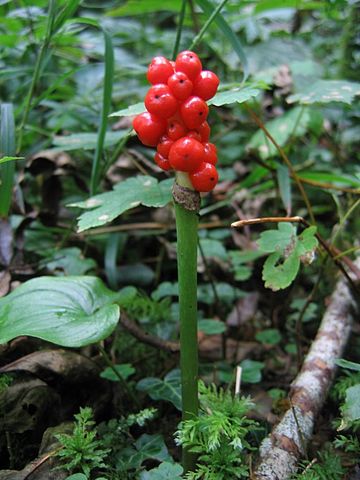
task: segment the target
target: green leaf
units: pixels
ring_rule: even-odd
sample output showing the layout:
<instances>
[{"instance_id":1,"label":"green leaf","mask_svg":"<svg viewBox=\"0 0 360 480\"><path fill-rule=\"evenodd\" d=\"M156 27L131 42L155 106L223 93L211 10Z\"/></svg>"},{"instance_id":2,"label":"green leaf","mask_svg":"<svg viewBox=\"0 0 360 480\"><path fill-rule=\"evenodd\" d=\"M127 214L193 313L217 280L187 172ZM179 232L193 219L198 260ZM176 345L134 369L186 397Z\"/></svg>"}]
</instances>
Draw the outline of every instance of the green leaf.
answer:
<instances>
[{"instance_id":1,"label":"green leaf","mask_svg":"<svg viewBox=\"0 0 360 480\"><path fill-rule=\"evenodd\" d=\"M131 116L137 115L146 111L145 106L143 102L139 102L139 103L131 105L128 107L124 109L122 109L111 114L110 117L114 117Z\"/></svg>"},{"instance_id":2,"label":"green leaf","mask_svg":"<svg viewBox=\"0 0 360 480\"><path fill-rule=\"evenodd\" d=\"M240 365L242 368L242 374L241 378L243 383L260 383L262 376L261 372L265 365L263 362L254 361L249 359L241 361Z\"/></svg>"},{"instance_id":3,"label":"green leaf","mask_svg":"<svg viewBox=\"0 0 360 480\"><path fill-rule=\"evenodd\" d=\"M163 400L171 402L177 409L181 411L181 398L180 375L180 370L176 369L168 373L164 378L164 380L158 379L160 378L150 377L146 378L139 381L136 388L141 391L145 392L154 400Z\"/></svg>"},{"instance_id":4,"label":"green leaf","mask_svg":"<svg viewBox=\"0 0 360 480\"><path fill-rule=\"evenodd\" d=\"M113 332L119 320L119 307L116 303L118 295L106 288L99 278L87 276L76 276L74 277L41 277L30 280L17 288L10 294L0 299L0 343L5 343L19 336L33 336L66 347L80 347L103 340Z\"/></svg>"},{"instance_id":5,"label":"green leaf","mask_svg":"<svg viewBox=\"0 0 360 480\"><path fill-rule=\"evenodd\" d=\"M261 92L260 88L256 88L249 86L241 88L236 88L218 93L207 103L210 105L220 106L235 103L243 103L253 98L258 96Z\"/></svg>"},{"instance_id":6,"label":"green leaf","mask_svg":"<svg viewBox=\"0 0 360 480\"><path fill-rule=\"evenodd\" d=\"M64 480L88 480L88 478L85 474L81 473L77 473L72 475L71 475L65 478L67 479Z\"/></svg>"},{"instance_id":7,"label":"green leaf","mask_svg":"<svg viewBox=\"0 0 360 480\"><path fill-rule=\"evenodd\" d=\"M126 4L111 10L106 14L109 16L124 16L141 15L161 11L172 11L176 12L180 11L181 5L181 0L171 0L171 2L165 2L162 0L148 0L144 1L134 0L129 0Z\"/></svg>"},{"instance_id":8,"label":"green leaf","mask_svg":"<svg viewBox=\"0 0 360 480\"><path fill-rule=\"evenodd\" d=\"M0 158L0 164L3 164L12 161L18 160L22 160L26 157L7 156L3 156L5 157Z\"/></svg>"},{"instance_id":9,"label":"green leaf","mask_svg":"<svg viewBox=\"0 0 360 480\"><path fill-rule=\"evenodd\" d=\"M88 478L85 474L81 473L77 473L72 475L71 475L65 478L67 479L64 480L88 480Z\"/></svg>"},{"instance_id":10,"label":"green leaf","mask_svg":"<svg viewBox=\"0 0 360 480\"><path fill-rule=\"evenodd\" d=\"M278 329L266 329L259 332L255 335L256 340L264 344L272 345L276 345L281 341L282 337Z\"/></svg>"},{"instance_id":11,"label":"green leaf","mask_svg":"<svg viewBox=\"0 0 360 480\"><path fill-rule=\"evenodd\" d=\"M295 241L296 235L296 227L289 223L286 222L278 224L278 230L268 230L261 233L259 239L257 243L260 250L264 252L275 252L284 251L291 243Z\"/></svg>"},{"instance_id":12,"label":"green leaf","mask_svg":"<svg viewBox=\"0 0 360 480\"><path fill-rule=\"evenodd\" d=\"M341 408L342 413L344 419L346 423L354 421L360 419L360 384L349 387L346 391L346 399L344 404Z\"/></svg>"},{"instance_id":13,"label":"green leaf","mask_svg":"<svg viewBox=\"0 0 360 480\"><path fill-rule=\"evenodd\" d=\"M131 364L127 363L126 364L122 364L114 365L114 367L118 372L123 379L126 380L137 371L135 369ZM105 370L100 373L100 377L114 382L119 382L119 379L114 372L112 368L108 367Z\"/></svg>"},{"instance_id":14,"label":"green leaf","mask_svg":"<svg viewBox=\"0 0 360 480\"><path fill-rule=\"evenodd\" d=\"M205 238L200 240L201 249L204 254L205 258L217 258L221 259L225 261L227 260L227 252L222 242L217 240L208 238ZM198 257L200 258L201 254L198 251Z\"/></svg>"},{"instance_id":15,"label":"green leaf","mask_svg":"<svg viewBox=\"0 0 360 480\"><path fill-rule=\"evenodd\" d=\"M6 157L12 157L15 153L15 125L14 120L13 105L9 103L3 103L0 107L0 153ZM1 162L5 164L0 165L0 217L7 217L11 206L12 194L15 171L15 166L14 162Z\"/></svg>"},{"instance_id":16,"label":"green leaf","mask_svg":"<svg viewBox=\"0 0 360 480\"><path fill-rule=\"evenodd\" d=\"M272 253L266 260L263 267L262 276L265 286L265 287L270 288L274 291L287 288L295 278L298 272L300 265L300 260L295 251L281 262L282 255L278 253Z\"/></svg>"},{"instance_id":17,"label":"green leaf","mask_svg":"<svg viewBox=\"0 0 360 480\"><path fill-rule=\"evenodd\" d=\"M304 0L306 1L292 0L259 0L255 6L254 13L258 14L268 10L291 8L302 10L308 10L323 9L325 5L323 1L310 1Z\"/></svg>"},{"instance_id":18,"label":"green leaf","mask_svg":"<svg viewBox=\"0 0 360 480\"><path fill-rule=\"evenodd\" d=\"M260 250L267 252L273 252L266 260L263 266L262 277L265 283L265 287L271 288L274 291L286 288L292 283L298 272L300 265L300 260L307 264L311 262L318 242L315 236L316 231L316 227L312 226L304 230L301 235L296 236L296 230L294 226L288 223L278 223L278 230L271 230L262 233L258 242Z\"/></svg>"},{"instance_id":19,"label":"green leaf","mask_svg":"<svg viewBox=\"0 0 360 480\"><path fill-rule=\"evenodd\" d=\"M97 264L93 259L84 257L80 249L76 247L69 247L71 248L66 248L55 251L53 251L51 255L45 258L41 263L41 265L46 267L48 271L52 272L56 276L84 275L90 270L95 269Z\"/></svg>"},{"instance_id":20,"label":"green leaf","mask_svg":"<svg viewBox=\"0 0 360 480\"><path fill-rule=\"evenodd\" d=\"M344 103L351 104L355 96L360 95L360 83L353 82L342 80L317 80L315 83L311 84L301 92L292 95L287 98L287 103L293 103L298 102L304 105L308 105L316 103L342 102Z\"/></svg>"},{"instance_id":21,"label":"green leaf","mask_svg":"<svg viewBox=\"0 0 360 480\"><path fill-rule=\"evenodd\" d=\"M309 127L311 122L311 114L307 109L303 111L303 107L295 107L280 117L270 121L265 124L266 128L281 148L285 145L290 136L296 137L300 137L304 135ZM265 135L263 131L260 128L251 138L247 145L247 149L252 150L257 150L261 158L266 159L270 157L278 155L278 151L276 148Z\"/></svg>"},{"instance_id":22,"label":"green leaf","mask_svg":"<svg viewBox=\"0 0 360 480\"><path fill-rule=\"evenodd\" d=\"M149 471L141 472L140 476L140 480L180 480L184 477L181 476L183 472L183 468L178 464L167 462L163 462L157 467Z\"/></svg>"},{"instance_id":23,"label":"green leaf","mask_svg":"<svg viewBox=\"0 0 360 480\"><path fill-rule=\"evenodd\" d=\"M80 215L78 219L78 226L80 232L90 228L100 226L110 222L126 211L141 205L149 207L161 207L170 202L172 197L171 190L173 179L169 179L159 182L155 178L148 176L136 176L128 179L116 185L112 191L100 194L90 198L84 202L72 204L70 206L77 207L90 210Z\"/></svg>"},{"instance_id":24,"label":"green leaf","mask_svg":"<svg viewBox=\"0 0 360 480\"><path fill-rule=\"evenodd\" d=\"M62 136L56 136L53 140L54 150L64 151L68 151L80 149L91 150L96 149L97 142L98 136L96 133L75 133L70 135ZM124 131L111 132L107 132L106 134L104 146L109 147L117 144L121 140L128 134L128 130L122 130Z\"/></svg>"},{"instance_id":25,"label":"green leaf","mask_svg":"<svg viewBox=\"0 0 360 480\"><path fill-rule=\"evenodd\" d=\"M340 359L335 362L338 366L344 368L356 371L360 371L360 364L358 363L357 363L343 359Z\"/></svg>"},{"instance_id":26,"label":"green leaf","mask_svg":"<svg viewBox=\"0 0 360 480\"><path fill-rule=\"evenodd\" d=\"M198 323L198 328L204 333L208 335L212 335L224 333L226 330L226 326L224 322L218 320L210 319L200 319Z\"/></svg>"},{"instance_id":27,"label":"green leaf","mask_svg":"<svg viewBox=\"0 0 360 480\"><path fill-rule=\"evenodd\" d=\"M360 180L353 176L344 174L340 174L332 172L325 172L307 171L303 171L298 173L299 179L305 179L312 180L320 182L328 182L332 183L337 186L348 186L358 188L360 188Z\"/></svg>"}]
</instances>

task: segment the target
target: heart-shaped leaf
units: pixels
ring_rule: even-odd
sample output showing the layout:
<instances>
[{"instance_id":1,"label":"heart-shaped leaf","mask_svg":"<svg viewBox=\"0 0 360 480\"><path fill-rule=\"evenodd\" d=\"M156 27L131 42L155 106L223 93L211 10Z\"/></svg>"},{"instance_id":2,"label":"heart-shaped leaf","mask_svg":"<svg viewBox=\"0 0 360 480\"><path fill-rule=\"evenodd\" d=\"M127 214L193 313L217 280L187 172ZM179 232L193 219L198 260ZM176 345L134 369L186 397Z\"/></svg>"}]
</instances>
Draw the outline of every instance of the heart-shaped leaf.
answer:
<instances>
[{"instance_id":1,"label":"heart-shaped leaf","mask_svg":"<svg viewBox=\"0 0 360 480\"><path fill-rule=\"evenodd\" d=\"M19 287L10 294L0 300L0 343L4 343L20 336L26 335L36 337L66 347L80 347L103 340L110 335L117 325L119 318L119 307L116 303L117 295L106 287L99 278L88 276L75 276L73 277L41 277L30 280Z\"/></svg>"}]
</instances>

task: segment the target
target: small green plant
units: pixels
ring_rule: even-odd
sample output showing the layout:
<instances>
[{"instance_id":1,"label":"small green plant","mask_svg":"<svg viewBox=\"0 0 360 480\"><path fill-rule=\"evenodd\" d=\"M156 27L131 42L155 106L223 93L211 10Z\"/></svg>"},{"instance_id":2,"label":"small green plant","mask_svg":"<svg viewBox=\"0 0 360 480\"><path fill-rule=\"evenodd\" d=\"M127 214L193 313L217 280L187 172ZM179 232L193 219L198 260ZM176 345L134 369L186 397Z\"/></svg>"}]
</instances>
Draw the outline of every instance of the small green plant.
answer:
<instances>
[{"instance_id":1,"label":"small green plant","mask_svg":"<svg viewBox=\"0 0 360 480\"><path fill-rule=\"evenodd\" d=\"M249 473L248 460L248 452L254 449L249 442L249 435L256 430L260 430L257 422L245 416L253 406L251 399L244 397L233 397L231 393L213 385L207 386L202 382L199 383L200 401L199 415L193 419L189 419L181 423L176 435L177 443L189 449L189 451L198 455L198 461L194 472L188 472L185 478L189 480L205 479L210 480L226 480L230 478L248 478Z\"/></svg>"},{"instance_id":2,"label":"small green plant","mask_svg":"<svg viewBox=\"0 0 360 480\"><path fill-rule=\"evenodd\" d=\"M319 454L318 459L315 459L311 462L307 462L302 464L304 469L299 473L295 474L292 478L295 480L341 480L344 478L345 470L342 466L339 456L335 455L332 450L327 450Z\"/></svg>"},{"instance_id":3,"label":"small green plant","mask_svg":"<svg viewBox=\"0 0 360 480\"><path fill-rule=\"evenodd\" d=\"M102 448L102 442L97 439L97 431L94 425L93 416L93 412L90 407L81 408L79 413L75 415L75 423L72 435L66 434L58 434L56 436L63 448L55 455L61 458L64 462L59 468L72 472L81 471L88 477L93 470L104 468L105 466L104 460L110 450Z\"/></svg>"}]
</instances>

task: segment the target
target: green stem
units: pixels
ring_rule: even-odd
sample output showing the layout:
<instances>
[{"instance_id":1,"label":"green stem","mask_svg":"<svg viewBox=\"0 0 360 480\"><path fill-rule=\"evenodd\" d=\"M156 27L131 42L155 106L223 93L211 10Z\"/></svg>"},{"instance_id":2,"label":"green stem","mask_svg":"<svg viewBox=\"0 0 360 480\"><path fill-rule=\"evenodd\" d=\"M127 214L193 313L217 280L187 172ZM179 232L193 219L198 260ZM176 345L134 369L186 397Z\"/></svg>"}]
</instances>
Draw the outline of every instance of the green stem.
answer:
<instances>
[{"instance_id":1,"label":"green stem","mask_svg":"<svg viewBox=\"0 0 360 480\"><path fill-rule=\"evenodd\" d=\"M187 0L182 0L182 4L179 18L179 22L177 28L175 43L173 49L172 55L172 59L175 60L178 53L181 36L182 32L185 14Z\"/></svg>"},{"instance_id":2,"label":"green stem","mask_svg":"<svg viewBox=\"0 0 360 480\"><path fill-rule=\"evenodd\" d=\"M198 415L198 354L197 331L197 259L198 215L196 211L189 211L179 204L175 202L175 208L177 235L177 248L178 270L179 294L180 324L180 359L182 390L182 409L183 413L182 417L183 421L190 419ZM196 456L185 449L183 451L183 467L185 472L195 469L196 464Z\"/></svg>"},{"instance_id":3,"label":"green stem","mask_svg":"<svg viewBox=\"0 0 360 480\"><path fill-rule=\"evenodd\" d=\"M203 26L200 31L193 40L189 48L189 50L193 50L195 47L200 41L212 22L215 18L216 16L221 10L227 1L228 0L222 0L222 1L216 8L209 17L205 24Z\"/></svg>"}]
</instances>

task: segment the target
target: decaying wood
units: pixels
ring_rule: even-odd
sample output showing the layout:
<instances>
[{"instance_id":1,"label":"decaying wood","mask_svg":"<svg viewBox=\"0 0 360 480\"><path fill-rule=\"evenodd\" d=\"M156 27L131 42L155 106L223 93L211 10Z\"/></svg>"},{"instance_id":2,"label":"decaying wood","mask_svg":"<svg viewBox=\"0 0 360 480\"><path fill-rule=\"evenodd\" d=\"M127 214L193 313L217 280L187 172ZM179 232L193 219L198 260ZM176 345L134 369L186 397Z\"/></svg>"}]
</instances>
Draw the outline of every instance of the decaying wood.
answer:
<instances>
[{"instance_id":1,"label":"decaying wood","mask_svg":"<svg viewBox=\"0 0 360 480\"><path fill-rule=\"evenodd\" d=\"M341 357L347 342L351 329L354 312L355 302L345 279L341 279L337 284L326 311L317 334L306 357L300 372L292 384L289 396L291 408L287 411L280 422L263 442L260 448L260 460L252 478L256 480L264 479L269 480L286 480L295 472L298 460L304 455L307 443L311 437L316 417L323 404L335 373L336 367L335 361ZM356 266L360 266L359 259Z\"/></svg>"}]
</instances>

